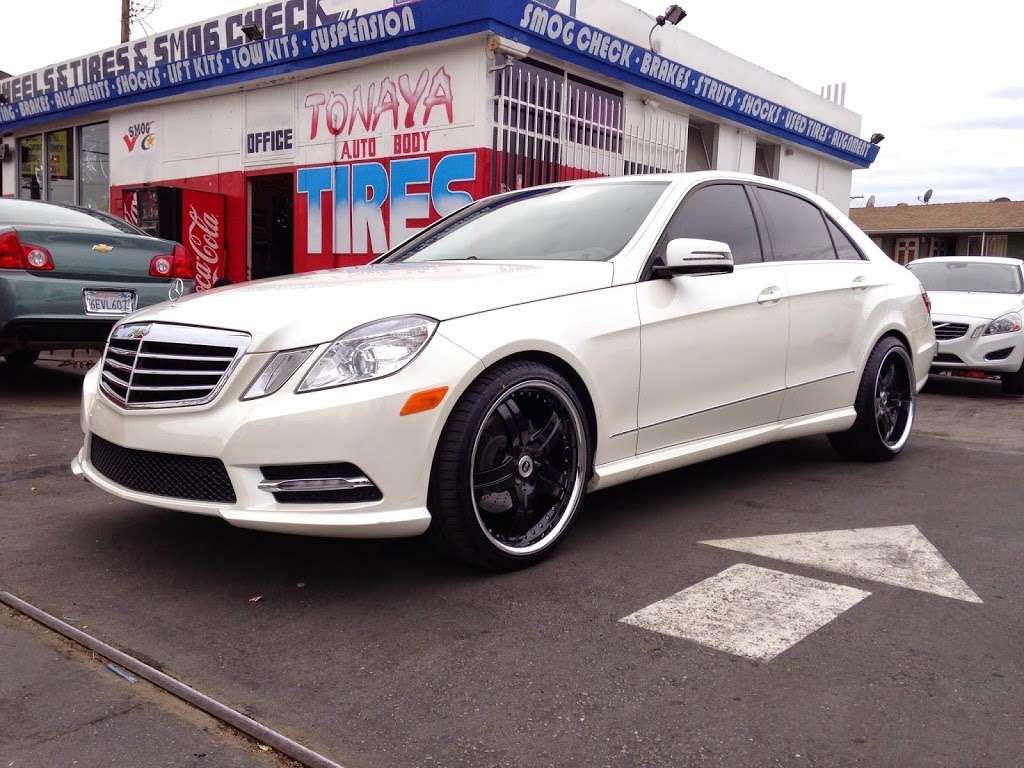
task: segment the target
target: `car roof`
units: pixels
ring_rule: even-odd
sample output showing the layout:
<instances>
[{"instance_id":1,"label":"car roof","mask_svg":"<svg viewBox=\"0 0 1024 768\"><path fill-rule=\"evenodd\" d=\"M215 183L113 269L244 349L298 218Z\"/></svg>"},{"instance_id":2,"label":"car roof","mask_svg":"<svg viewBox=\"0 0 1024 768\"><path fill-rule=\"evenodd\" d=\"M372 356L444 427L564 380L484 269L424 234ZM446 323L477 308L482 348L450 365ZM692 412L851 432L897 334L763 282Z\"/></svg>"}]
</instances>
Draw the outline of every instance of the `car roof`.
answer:
<instances>
[{"instance_id":1,"label":"car roof","mask_svg":"<svg viewBox=\"0 0 1024 768\"><path fill-rule=\"evenodd\" d=\"M948 263L952 262L971 263L991 263L1020 266L1022 265L1022 260L1017 258L1007 257L967 256L955 256L951 257L926 257L914 260L908 266L924 262L933 262Z\"/></svg>"}]
</instances>

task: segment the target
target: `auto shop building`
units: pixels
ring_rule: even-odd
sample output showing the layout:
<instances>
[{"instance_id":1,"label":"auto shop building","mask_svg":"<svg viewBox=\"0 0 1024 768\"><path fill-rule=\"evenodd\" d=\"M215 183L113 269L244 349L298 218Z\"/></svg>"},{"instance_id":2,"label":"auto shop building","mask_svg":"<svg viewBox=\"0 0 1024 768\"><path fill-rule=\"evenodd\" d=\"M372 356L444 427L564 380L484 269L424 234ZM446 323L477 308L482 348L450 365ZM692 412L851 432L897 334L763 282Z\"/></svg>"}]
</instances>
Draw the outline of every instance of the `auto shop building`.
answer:
<instances>
[{"instance_id":1,"label":"auto shop building","mask_svg":"<svg viewBox=\"0 0 1024 768\"><path fill-rule=\"evenodd\" d=\"M647 172L715 169L761 173L811 189L846 210L853 169L870 166L879 148L860 138L859 115L672 26L662 26L623 0L279 0L0 80L0 194L85 205L120 215L161 236L181 240L195 255L202 289L224 274L234 281L365 262L448 212L489 193L559 180Z\"/></svg>"}]
</instances>

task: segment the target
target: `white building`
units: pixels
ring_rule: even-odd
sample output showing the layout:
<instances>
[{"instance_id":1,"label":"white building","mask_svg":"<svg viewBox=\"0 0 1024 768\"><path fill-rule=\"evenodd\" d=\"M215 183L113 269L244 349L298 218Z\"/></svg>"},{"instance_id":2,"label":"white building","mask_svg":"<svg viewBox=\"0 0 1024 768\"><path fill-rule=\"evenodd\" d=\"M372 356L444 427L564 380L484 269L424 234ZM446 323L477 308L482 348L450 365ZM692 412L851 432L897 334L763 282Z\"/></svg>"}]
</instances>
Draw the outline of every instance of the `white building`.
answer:
<instances>
[{"instance_id":1,"label":"white building","mask_svg":"<svg viewBox=\"0 0 1024 768\"><path fill-rule=\"evenodd\" d=\"M853 169L870 165L879 149L859 137L859 115L673 26L655 27L654 19L621 0L279 0L0 81L0 139L8 150L0 172L0 194L79 204L113 212L186 244L208 268L201 272L204 284L225 273L235 280L363 262L449 211L491 192L572 178L640 172L716 169L761 173L813 190L846 209Z\"/></svg>"}]
</instances>

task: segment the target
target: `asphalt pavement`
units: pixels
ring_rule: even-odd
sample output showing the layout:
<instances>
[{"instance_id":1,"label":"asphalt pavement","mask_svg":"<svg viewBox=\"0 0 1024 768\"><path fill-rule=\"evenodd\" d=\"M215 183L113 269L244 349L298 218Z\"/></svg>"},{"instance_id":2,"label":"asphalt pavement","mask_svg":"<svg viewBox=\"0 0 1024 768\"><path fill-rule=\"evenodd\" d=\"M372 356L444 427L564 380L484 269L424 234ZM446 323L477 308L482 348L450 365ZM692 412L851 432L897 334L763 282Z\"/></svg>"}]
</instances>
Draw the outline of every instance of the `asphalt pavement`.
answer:
<instances>
[{"instance_id":1,"label":"asphalt pavement","mask_svg":"<svg viewBox=\"0 0 1024 768\"><path fill-rule=\"evenodd\" d=\"M961 766L1001 768L1024 765L1024 598L1023 401L1001 397L997 383L935 380L919 401L918 428L905 454L892 464L845 463L818 437L770 446L592 495L564 545L538 568L492 576L440 559L423 540L373 542L305 539L238 530L220 521L143 507L115 499L72 477L66 466L80 443L77 396L81 373L52 362L18 375L0 365L0 586L351 768L434 766ZM36 736L51 734L64 746L82 745L80 766L263 765L271 758L234 733L212 727L160 692L148 690L127 733L157 757L129 761L131 742L105 762L93 748L106 739L98 730L61 730L68 708L94 690L98 712L123 710L137 693L98 661L55 649L53 637L7 613L0 622L0 681L0 766L59 765ZM38 701L29 724L22 707L5 703L11 689ZM66 673L79 681L65 687L51 682ZM703 621L713 626L702 636L690 631ZM201 752L214 762L188 762Z\"/></svg>"}]
</instances>

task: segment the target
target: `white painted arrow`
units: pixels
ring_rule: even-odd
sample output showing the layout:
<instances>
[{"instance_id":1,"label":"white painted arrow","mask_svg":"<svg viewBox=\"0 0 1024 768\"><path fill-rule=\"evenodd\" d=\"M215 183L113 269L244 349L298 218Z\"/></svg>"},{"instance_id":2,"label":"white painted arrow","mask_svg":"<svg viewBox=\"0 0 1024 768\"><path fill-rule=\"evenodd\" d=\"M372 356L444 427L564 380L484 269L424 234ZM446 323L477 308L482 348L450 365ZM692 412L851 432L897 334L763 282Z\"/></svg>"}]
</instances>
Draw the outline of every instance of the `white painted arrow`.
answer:
<instances>
[{"instance_id":1,"label":"white painted arrow","mask_svg":"<svg viewBox=\"0 0 1024 768\"><path fill-rule=\"evenodd\" d=\"M802 565L974 603L983 602L915 525L881 527L759 536L700 542L707 545Z\"/></svg>"}]
</instances>

